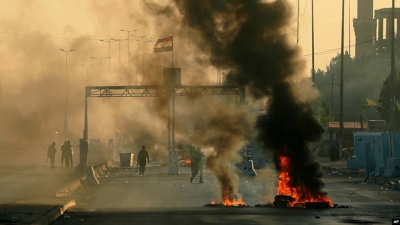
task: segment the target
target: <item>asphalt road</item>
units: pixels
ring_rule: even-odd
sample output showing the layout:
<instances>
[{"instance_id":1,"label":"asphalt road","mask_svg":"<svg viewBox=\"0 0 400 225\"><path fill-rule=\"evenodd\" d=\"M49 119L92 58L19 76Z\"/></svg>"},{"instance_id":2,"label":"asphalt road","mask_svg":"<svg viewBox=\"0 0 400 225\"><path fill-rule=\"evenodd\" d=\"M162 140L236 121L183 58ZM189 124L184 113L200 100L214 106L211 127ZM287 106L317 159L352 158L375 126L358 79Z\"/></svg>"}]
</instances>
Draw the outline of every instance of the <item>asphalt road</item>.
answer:
<instances>
[{"instance_id":1,"label":"asphalt road","mask_svg":"<svg viewBox=\"0 0 400 225\"><path fill-rule=\"evenodd\" d=\"M167 175L167 168L163 167L147 168L144 178L137 175L136 169L115 169L106 177L100 179L100 184L95 186L85 186L73 195L78 205L71 208L61 217L52 223L57 225L72 224L178 224L330 224L358 224L362 223L377 224L390 224L393 217L400 216L400 192L389 189L383 184L364 183L361 177L357 178L336 174L325 177L326 189L334 203L341 205L348 205L348 208L315 209L255 207L255 205L268 202L275 194L274 174L267 177L268 173L257 177L240 177L239 191L248 207L203 207L214 199L217 188L214 178L209 172L205 171L205 183L199 184L196 178L193 184L189 182L190 168L179 167L180 175Z\"/></svg>"}]
</instances>

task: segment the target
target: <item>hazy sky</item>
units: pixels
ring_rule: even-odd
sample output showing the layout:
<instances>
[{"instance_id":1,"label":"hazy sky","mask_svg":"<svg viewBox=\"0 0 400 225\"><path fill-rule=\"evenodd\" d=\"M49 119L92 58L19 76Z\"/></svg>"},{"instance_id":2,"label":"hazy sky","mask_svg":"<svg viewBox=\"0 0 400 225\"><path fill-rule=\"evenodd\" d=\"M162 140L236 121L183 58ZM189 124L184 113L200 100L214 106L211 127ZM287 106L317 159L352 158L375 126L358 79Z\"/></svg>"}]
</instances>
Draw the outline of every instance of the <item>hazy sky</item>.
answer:
<instances>
[{"instance_id":1,"label":"hazy sky","mask_svg":"<svg viewBox=\"0 0 400 225\"><path fill-rule=\"evenodd\" d=\"M315 53L321 53L315 56L315 67L326 70L326 65L329 65L330 59L340 52L341 42L341 18L342 0L314 0L314 27L315 49ZM312 50L311 43L312 38L311 34L312 30L311 9L311 4L312 0L300 0L300 26L299 43L303 50L303 54L307 60L307 65L308 71L310 71L312 62L311 57ZM345 0L345 46L349 47L349 2L350 4L350 35L351 55L354 56L355 52L354 46L355 42L355 36L352 21L353 18L357 18L357 0ZM389 8L393 5L391 0L374 0L374 10L384 8ZM296 15L297 13L297 0L290 0L296 9ZM396 7L400 7L400 2L396 0ZM296 37L294 37L294 41L296 41ZM323 53L329 51L329 53Z\"/></svg>"},{"instance_id":2,"label":"hazy sky","mask_svg":"<svg viewBox=\"0 0 400 225\"><path fill-rule=\"evenodd\" d=\"M143 16L143 12L140 8L139 1L132 1L126 6L118 1L60 1L38 0L34 1L18 0L0 0L0 19L1 23L0 34L0 40L7 41L13 39L19 41L22 46L30 38L6 33L14 33L32 35L45 35L60 38L78 38L83 37L96 39L105 38L124 38L127 34L119 31L121 29L136 29L140 27L133 24L127 25L127 21ZM324 70L330 59L340 51L341 13L342 0L314 0L315 20L315 53L323 53L317 55L315 59L316 67ZM311 0L300 0L300 25L299 44L303 49L303 54L307 60L307 69L311 69ZM349 2L350 4L350 19L357 18L357 0L345 0L345 45L349 46ZM14 50L4 42L1 44L0 57L15 69L23 70L28 68L22 68L23 61L16 61L9 56ZM145 23L159 23L162 27L162 21L155 21L147 15L140 20L141 35L146 35L154 39L161 36L170 35L165 33L157 33L157 29L145 30ZM51 39L58 47L67 49L72 44L70 39ZM374 9L391 7L391 0L374 0ZM99 48L104 48L103 52L107 55L107 47L105 43L91 41ZM351 20L350 29L351 45L355 44L354 30ZM0 73L9 70L8 66L0 61ZM126 7L136 7L134 15L127 13ZM290 0L293 4L294 12L297 13L297 0ZM296 28L296 15L293 21L294 32ZM296 34L294 33L292 41L296 42ZM149 52L154 42L148 44ZM354 45L351 49L351 54L354 55ZM134 42L131 51L135 52ZM114 55L117 50L114 45ZM397 3L396 7L400 7L400 3ZM334 50L328 53L323 52Z\"/></svg>"}]
</instances>

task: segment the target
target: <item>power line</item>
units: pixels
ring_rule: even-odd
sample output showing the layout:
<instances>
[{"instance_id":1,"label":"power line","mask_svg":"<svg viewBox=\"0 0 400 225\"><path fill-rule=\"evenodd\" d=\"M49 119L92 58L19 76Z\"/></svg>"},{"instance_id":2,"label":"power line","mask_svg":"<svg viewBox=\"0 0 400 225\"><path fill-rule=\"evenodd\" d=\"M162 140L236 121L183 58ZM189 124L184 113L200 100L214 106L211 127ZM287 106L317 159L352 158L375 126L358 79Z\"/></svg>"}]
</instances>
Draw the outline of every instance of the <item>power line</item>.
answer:
<instances>
[{"instance_id":1,"label":"power line","mask_svg":"<svg viewBox=\"0 0 400 225\"><path fill-rule=\"evenodd\" d=\"M308 0L307 0L302 14L301 17L303 17L305 13L305 11L307 7Z\"/></svg>"},{"instance_id":2,"label":"power line","mask_svg":"<svg viewBox=\"0 0 400 225\"><path fill-rule=\"evenodd\" d=\"M340 50L340 48L334 48L336 49L332 49L320 52L315 53L315 55L319 55L318 56L327 54ZM370 42L372 42L376 39L372 39L365 41L355 44L347 46L345 47L348 48L352 47L363 44ZM308 55L303 55L303 57L309 57L313 55L311 54L306 54ZM385 37L387 36L382 36Z\"/></svg>"},{"instance_id":3,"label":"power line","mask_svg":"<svg viewBox=\"0 0 400 225\"><path fill-rule=\"evenodd\" d=\"M24 74L18 71L8 64L4 59L0 57L0 60L5 64L13 71L17 73L23 75L27 75L25 74Z\"/></svg>"}]
</instances>

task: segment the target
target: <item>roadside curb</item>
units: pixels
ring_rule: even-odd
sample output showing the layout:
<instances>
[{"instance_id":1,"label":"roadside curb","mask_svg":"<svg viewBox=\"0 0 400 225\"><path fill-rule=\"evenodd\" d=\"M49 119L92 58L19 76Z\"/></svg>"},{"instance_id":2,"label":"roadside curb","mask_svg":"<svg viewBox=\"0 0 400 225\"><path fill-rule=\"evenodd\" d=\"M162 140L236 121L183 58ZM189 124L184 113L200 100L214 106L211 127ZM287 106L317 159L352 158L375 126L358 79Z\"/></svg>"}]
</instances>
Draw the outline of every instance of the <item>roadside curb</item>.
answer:
<instances>
[{"instance_id":1,"label":"roadside curb","mask_svg":"<svg viewBox=\"0 0 400 225\"><path fill-rule=\"evenodd\" d=\"M322 164L322 169L328 172L328 171L330 172L337 171L342 174L345 175L360 176L364 176L364 171L355 170L355 171L348 170L344 169L336 168L323 165Z\"/></svg>"},{"instance_id":2,"label":"roadside curb","mask_svg":"<svg viewBox=\"0 0 400 225\"><path fill-rule=\"evenodd\" d=\"M67 204L61 205L56 207L48 213L32 224L33 225L47 225L52 223L53 222L64 213L67 209L76 205L75 200L73 199L66 203Z\"/></svg>"},{"instance_id":3,"label":"roadside curb","mask_svg":"<svg viewBox=\"0 0 400 225\"><path fill-rule=\"evenodd\" d=\"M365 181L367 182L379 184L388 186L392 187L393 190L400 190L400 178L398 177L394 177L368 176L368 177ZM357 176L364 177L365 175L365 171L361 170L357 170L353 171L349 170L336 168L322 165L322 169L328 172L332 173L333 171L337 171L337 172L342 174L343 175Z\"/></svg>"}]
</instances>

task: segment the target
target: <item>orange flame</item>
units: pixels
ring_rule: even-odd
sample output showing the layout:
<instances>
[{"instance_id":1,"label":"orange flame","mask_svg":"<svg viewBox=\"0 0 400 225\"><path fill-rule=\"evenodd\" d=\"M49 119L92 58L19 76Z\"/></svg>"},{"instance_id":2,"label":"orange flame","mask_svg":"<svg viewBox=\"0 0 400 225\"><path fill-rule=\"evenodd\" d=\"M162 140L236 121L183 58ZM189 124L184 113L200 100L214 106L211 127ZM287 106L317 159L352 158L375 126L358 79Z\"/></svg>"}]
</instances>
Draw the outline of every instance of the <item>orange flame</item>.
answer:
<instances>
[{"instance_id":1,"label":"orange flame","mask_svg":"<svg viewBox=\"0 0 400 225\"><path fill-rule=\"evenodd\" d=\"M307 187L299 186L295 187L291 186L291 179L289 175L289 167L291 162L289 158L283 155L280 155L280 171L278 185L277 190L277 194L280 195L290 196L295 199L287 205L291 207L298 203L313 202L328 202L329 206L333 206L333 202L326 196L322 195L317 196L309 191Z\"/></svg>"},{"instance_id":2,"label":"orange flame","mask_svg":"<svg viewBox=\"0 0 400 225\"><path fill-rule=\"evenodd\" d=\"M191 164L191 159L185 159L185 164L186 166L190 166Z\"/></svg>"},{"instance_id":3,"label":"orange flame","mask_svg":"<svg viewBox=\"0 0 400 225\"><path fill-rule=\"evenodd\" d=\"M231 196L231 192L229 190L225 189L224 188L223 195L223 202L218 202L218 203L214 200L210 203L213 204L223 204L225 206L233 206L246 205L246 203L240 198L232 198Z\"/></svg>"}]
</instances>

